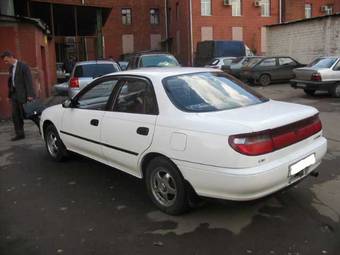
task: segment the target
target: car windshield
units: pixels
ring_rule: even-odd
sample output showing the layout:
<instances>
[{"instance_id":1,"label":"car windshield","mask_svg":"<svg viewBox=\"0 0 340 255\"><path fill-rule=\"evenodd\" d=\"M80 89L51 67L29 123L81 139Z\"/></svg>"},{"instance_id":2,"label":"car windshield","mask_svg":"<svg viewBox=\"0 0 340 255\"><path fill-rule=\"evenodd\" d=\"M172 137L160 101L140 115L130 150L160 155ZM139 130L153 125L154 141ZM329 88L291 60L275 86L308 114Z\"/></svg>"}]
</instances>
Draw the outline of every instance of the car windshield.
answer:
<instances>
[{"instance_id":1,"label":"car windshield","mask_svg":"<svg viewBox=\"0 0 340 255\"><path fill-rule=\"evenodd\" d=\"M250 67L254 66L261 61L262 58L250 58L243 63L244 66L248 66Z\"/></svg>"},{"instance_id":2,"label":"car windshield","mask_svg":"<svg viewBox=\"0 0 340 255\"><path fill-rule=\"evenodd\" d=\"M106 64L90 64L80 65L76 66L74 73L74 77L80 77L78 78L85 77L91 77L93 78L101 76L106 74L111 73L118 71L113 64L108 64L110 63Z\"/></svg>"},{"instance_id":3,"label":"car windshield","mask_svg":"<svg viewBox=\"0 0 340 255\"><path fill-rule=\"evenodd\" d=\"M161 54L163 55L159 55L153 54L155 55L151 55L143 56L141 59L141 67L170 67L179 66L179 64L177 60L171 55Z\"/></svg>"},{"instance_id":4,"label":"car windshield","mask_svg":"<svg viewBox=\"0 0 340 255\"><path fill-rule=\"evenodd\" d=\"M316 59L309 64L308 67L319 68L331 68L336 61L337 61L337 58L319 58L317 59Z\"/></svg>"},{"instance_id":5,"label":"car windshield","mask_svg":"<svg viewBox=\"0 0 340 255\"><path fill-rule=\"evenodd\" d=\"M226 110L236 108L257 104L267 101L269 100L244 85L239 81L235 80L230 77L222 73L212 72L204 72L200 73L187 74L169 77L164 79L163 82L164 87L168 96L174 105L181 110L189 112L206 112Z\"/></svg>"}]
</instances>

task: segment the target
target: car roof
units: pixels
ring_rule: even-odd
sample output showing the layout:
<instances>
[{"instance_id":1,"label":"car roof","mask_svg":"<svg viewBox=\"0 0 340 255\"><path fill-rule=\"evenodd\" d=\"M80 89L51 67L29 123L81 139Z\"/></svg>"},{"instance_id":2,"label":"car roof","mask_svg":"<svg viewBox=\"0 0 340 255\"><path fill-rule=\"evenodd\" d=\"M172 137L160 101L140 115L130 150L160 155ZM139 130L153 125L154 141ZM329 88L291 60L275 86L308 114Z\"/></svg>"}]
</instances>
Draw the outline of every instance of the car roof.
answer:
<instances>
[{"instance_id":1,"label":"car roof","mask_svg":"<svg viewBox=\"0 0 340 255\"><path fill-rule=\"evenodd\" d=\"M116 63L116 61L112 60L93 60L89 61L81 61L76 63L76 65L81 65L96 64L109 64Z\"/></svg>"},{"instance_id":2,"label":"car roof","mask_svg":"<svg viewBox=\"0 0 340 255\"><path fill-rule=\"evenodd\" d=\"M110 74L104 75L107 76L128 75L133 75L140 76L165 78L166 77L180 75L193 73L208 72L221 72L222 74L222 71L214 69L208 68L186 67L163 67L157 68L152 67L148 68L144 68L128 70L127 71L115 72Z\"/></svg>"}]
</instances>

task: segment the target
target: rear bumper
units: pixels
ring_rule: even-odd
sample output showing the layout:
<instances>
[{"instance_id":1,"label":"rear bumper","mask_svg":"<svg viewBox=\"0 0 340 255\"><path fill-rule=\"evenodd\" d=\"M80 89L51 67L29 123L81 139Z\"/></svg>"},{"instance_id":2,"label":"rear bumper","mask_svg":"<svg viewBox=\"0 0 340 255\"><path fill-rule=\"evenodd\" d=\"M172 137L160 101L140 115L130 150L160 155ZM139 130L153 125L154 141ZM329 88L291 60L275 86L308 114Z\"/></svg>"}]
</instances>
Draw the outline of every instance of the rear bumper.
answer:
<instances>
[{"instance_id":1,"label":"rear bumper","mask_svg":"<svg viewBox=\"0 0 340 255\"><path fill-rule=\"evenodd\" d=\"M323 81L319 82L313 81L297 80L293 79L295 80L290 80L291 87L295 88L299 88L309 90L314 90L329 91L336 83L337 82L331 81Z\"/></svg>"},{"instance_id":2,"label":"rear bumper","mask_svg":"<svg viewBox=\"0 0 340 255\"><path fill-rule=\"evenodd\" d=\"M185 179L191 183L198 195L209 197L239 201L254 200L268 195L291 185L296 182L301 180L317 168L321 161L327 150L327 140L323 137L319 137L310 145L288 156L257 167L244 169L224 168L215 167L175 160L175 162L181 171ZM301 176L289 176L289 167L293 164L305 158L314 153L316 158L316 163L306 168Z\"/></svg>"}]
</instances>

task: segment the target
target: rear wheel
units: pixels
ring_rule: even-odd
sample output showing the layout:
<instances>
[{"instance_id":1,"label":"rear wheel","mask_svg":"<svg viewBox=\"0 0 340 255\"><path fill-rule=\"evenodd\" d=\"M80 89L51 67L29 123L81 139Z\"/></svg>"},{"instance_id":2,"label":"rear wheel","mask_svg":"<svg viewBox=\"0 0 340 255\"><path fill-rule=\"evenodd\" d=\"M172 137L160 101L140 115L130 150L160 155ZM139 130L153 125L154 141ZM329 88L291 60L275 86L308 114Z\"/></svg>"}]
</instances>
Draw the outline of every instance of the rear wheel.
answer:
<instances>
[{"instance_id":1,"label":"rear wheel","mask_svg":"<svg viewBox=\"0 0 340 255\"><path fill-rule=\"evenodd\" d=\"M340 83L335 84L331 89L330 92L333 97L340 98Z\"/></svg>"},{"instance_id":2,"label":"rear wheel","mask_svg":"<svg viewBox=\"0 0 340 255\"><path fill-rule=\"evenodd\" d=\"M174 215L178 215L188 211L189 207L187 187L184 179L177 168L172 162L165 158L161 157L157 157L150 162L147 167L146 172L145 181L148 193L150 197L153 202L159 209L168 214Z\"/></svg>"},{"instance_id":3,"label":"rear wheel","mask_svg":"<svg viewBox=\"0 0 340 255\"><path fill-rule=\"evenodd\" d=\"M309 95L310 96L314 96L315 94L315 90L311 89L304 89L305 94Z\"/></svg>"},{"instance_id":4,"label":"rear wheel","mask_svg":"<svg viewBox=\"0 0 340 255\"><path fill-rule=\"evenodd\" d=\"M271 83L271 79L270 75L266 74L262 74L259 79L260 80L258 80L261 86L267 86Z\"/></svg>"},{"instance_id":5,"label":"rear wheel","mask_svg":"<svg viewBox=\"0 0 340 255\"><path fill-rule=\"evenodd\" d=\"M65 146L60 138L58 133L56 129L53 125L49 125L45 130L44 132L45 136L45 143L47 151L50 157L54 160L59 162L64 160L67 156L67 150Z\"/></svg>"}]
</instances>

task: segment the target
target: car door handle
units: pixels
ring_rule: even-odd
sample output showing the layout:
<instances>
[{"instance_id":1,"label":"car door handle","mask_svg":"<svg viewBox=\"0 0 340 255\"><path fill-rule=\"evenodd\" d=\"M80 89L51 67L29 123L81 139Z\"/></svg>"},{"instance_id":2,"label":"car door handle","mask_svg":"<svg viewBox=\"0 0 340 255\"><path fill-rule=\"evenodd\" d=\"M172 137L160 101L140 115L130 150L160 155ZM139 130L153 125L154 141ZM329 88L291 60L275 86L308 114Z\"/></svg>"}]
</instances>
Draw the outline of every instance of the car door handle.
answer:
<instances>
[{"instance_id":1,"label":"car door handle","mask_svg":"<svg viewBox=\"0 0 340 255\"><path fill-rule=\"evenodd\" d=\"M138 133L136 134L147 136L149 132L149 128L145 127L138 127L136 132Z\"/></svg>"},{"instance_id":2,"label":"car door handle","mask_svg":"<svg viewBox=\"0 0 340 255\"><path fill-rule=\"evenodd\" d=\"M90 122L91 125L94 126L98 126L99 124L99 120L97 119L92 119Z\"/></svg>"}]
</instances>

